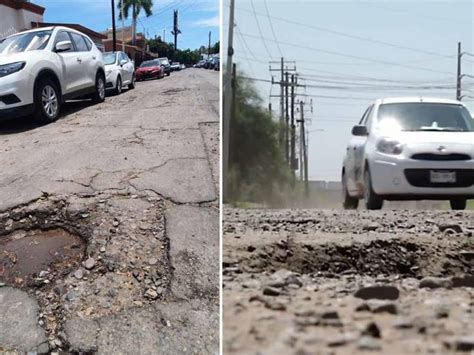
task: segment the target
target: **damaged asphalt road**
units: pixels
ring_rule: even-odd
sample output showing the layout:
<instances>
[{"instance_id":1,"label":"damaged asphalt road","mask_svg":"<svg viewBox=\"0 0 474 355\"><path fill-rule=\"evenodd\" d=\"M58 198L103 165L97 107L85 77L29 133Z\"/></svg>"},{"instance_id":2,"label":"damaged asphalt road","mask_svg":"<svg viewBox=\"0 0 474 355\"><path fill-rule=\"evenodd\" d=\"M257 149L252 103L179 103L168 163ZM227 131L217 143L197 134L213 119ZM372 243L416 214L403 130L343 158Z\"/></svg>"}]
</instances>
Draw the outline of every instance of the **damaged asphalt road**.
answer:
<instances>
[{"instance_id":1,"label":"damaged asphalt road","mask_svg":"<svg viewBox=\"0 0 474 355\"><path fill-rule=\"evenodd\" d=\"M217 353L219 345L219 283L218 136L219 75L215 72L189 69L160 80L143 82L119 96L111 96L101 105L77 102L67 104L62 119L52 124L40 127L26 120L0 124L0 196L0 351L67 351L132 354L139 353Z\"/></svg>"},{"instance_id":2,"label":"damaged asphalt road","mask_svg":"<svg viewBox=\"0 0 474 355\"><path fill-rule=\"evenodd\" d=\"M437 354L472 353L474 346L474 251L473 245L474 217L472 212L404 210L362 211L327 210L270 210L225 208L224 213L223 238L223 266L224 352L230 354L381 354Z\"/></svg>"}]
</instances>

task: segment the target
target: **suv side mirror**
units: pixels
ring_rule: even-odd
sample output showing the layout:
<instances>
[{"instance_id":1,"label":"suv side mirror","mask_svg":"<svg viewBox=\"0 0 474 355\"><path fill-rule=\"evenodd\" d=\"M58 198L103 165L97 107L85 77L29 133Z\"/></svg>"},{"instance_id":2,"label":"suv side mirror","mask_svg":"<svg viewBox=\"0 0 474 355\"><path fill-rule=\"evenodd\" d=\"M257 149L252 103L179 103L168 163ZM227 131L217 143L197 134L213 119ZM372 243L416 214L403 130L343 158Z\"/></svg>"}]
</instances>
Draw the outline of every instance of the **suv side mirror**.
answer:
<instances>
[{"instance_id":1,"label":"suv side mirror","mask_svg":"<svg viewBox=\"0 0 474 355\"><path fill-rule=\"evenodd\" d=\"M352 131L352 135L357 136L368 136L368 131L366 126L361 125L357 125L353 127Z\"/></svg>"},{"instance_id":2,"label":"suv side mirror","mask_svg":"<svg viewBox=\"0 0 474 355\"><path fill-rule=\"evenodd\" d=\"M57 53L64 52L68 51L72 49L72 45L71 41L61 41L55 44L55 50Z\"/></svg>"},{"instance_id":3,"label":"suv side mirror","mask_svg":"<svg viewBox=\"0 0 474 355\"><path fill-rule=\"evenodd\" d=\"M128 61L124 59L122 59L121 61L120 59L120 64L121 66L125 65Z\"/></svg>"}]
</instances>

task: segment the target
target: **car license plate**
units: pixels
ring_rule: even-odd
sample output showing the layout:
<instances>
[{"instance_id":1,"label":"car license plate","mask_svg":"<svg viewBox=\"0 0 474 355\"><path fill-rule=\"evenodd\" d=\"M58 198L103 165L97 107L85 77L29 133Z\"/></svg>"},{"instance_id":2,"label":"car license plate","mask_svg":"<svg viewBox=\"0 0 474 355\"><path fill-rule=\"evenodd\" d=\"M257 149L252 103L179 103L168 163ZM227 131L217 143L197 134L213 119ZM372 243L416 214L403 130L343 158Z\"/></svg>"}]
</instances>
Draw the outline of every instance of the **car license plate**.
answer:
<instances>
[{"instance_id":1,"label":"car license plate","mask_svg":"<svg viewBox=\"0 0 474 355\"><path fill-rule=\"evenodd\" d=\"M434 170L430 171L430 182L433 183L456 183L456 172L450 171L432 171Z\"/></svg>"}]
</instances>

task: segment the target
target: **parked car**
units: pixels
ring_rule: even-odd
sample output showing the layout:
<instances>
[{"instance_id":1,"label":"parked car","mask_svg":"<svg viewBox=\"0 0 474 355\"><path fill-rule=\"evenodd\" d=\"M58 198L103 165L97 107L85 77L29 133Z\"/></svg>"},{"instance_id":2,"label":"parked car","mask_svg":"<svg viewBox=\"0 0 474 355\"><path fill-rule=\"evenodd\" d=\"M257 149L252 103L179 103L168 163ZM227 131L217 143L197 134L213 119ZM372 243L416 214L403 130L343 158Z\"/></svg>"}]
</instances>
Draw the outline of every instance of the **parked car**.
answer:
<instances>
[{"instance_id":1,"label":"parked car","mask_svg":"<svg viewBox=\"0 0 474 355\"><path fill-rule=\"evenodd\" d=\"M90 97L96 102L103 102L105 98L105 72L102 54L88 36L78 31L66 27L56 26L25 31L6 38L0 44L0 119L13 118L33 114L35 118L44 122L51 122L57 119L61 111L61 107L65 100L86 97Z\"/></svg>"},{"instance_id":2,"label":"parked car","mask_svg":"<svg viewBox=\"0 0 474 355\"><path fill-rule=\"evenodd\" d=\"M186 65L185 64L181 64L180 66L181 70L182 70L186 69Z\"/></svg>"},{"instance_id":3,"label":"parked car","mask_svg":"<svg viewBox=\"0 0 474 355\"><path fill-rule=\"evenodd\" d=\"M215 71L219 71L220 69L220 59L219 57L215 57L217 58L215 59L213 68Z\"/></svg>"},{"instance_id":4,"label":"parked car","mask_svg":"<svg viewBox=\"0 0 474 355\"><path fill-rule=\"evenodd\" d=\"M200 61L193 66L193 67L198 68L202 68L205 62L205 60L202 60Z\"/></svg>"},{"instance_id":5,"label":"parked car","mask_svg":"<svg viewBox=\"0 0 474 355\"><path fill-rule=\"evenodd\" d=\"M474 199L474 120L465 106L459 101L441 99L403 98L401 99L379 99L368 108L357 125L352 129L352 138L347 148L342 171L342 182L344 198L344 207L350 209L357 208L359 199L364 198L367 209L381 209L385 200L418 200L422 199L449 200L452 209L465 209L467 199Z\"/></svg>"},{"instance_id":6,"label":"parked car","mask_svg":"<svg viewBox=\"0 0 474 355\"><path fill-rule=\"evenodd\" d=\"M171 66L168 58L166 57L161 57L163 58L158 58L162 66L163 68L164 66L165 74L168 76L170 76L172 69L171 71Z\"/></svg>"},{"instance_id":7,"label":"parked car","mask_svg":"<svg viewBox=\"0 0 474 355\"><path fill-rule=\"evenodd\" d=\"M103 54L106 76L106 89L112 89L116 94L120 94L124 86L126 86L130 89L135 89L135 66L126 53L120 51L118 52L107 52Z\"/></svg>"},{"instance_id":8,"label":"parked car","mask_svg":"<svg viewBox=\"0 0 474 355\"><path fill-rule=\"evenodd\" d=\"M174 71L179 71L181 70L181 66L179 62L173 62L171 65L171 70Z\"/></svg>"},{"instance_id":9,"label":"parked car","mask_svg":"<svg viewBox=\"0 0 474 355\"><path fill-rule=\"evenodd\" d=\"M160 60L151 60L142 62L138 69L135 71L137 81L142 81L148 79L158 79L163 78L165 74L164 69L161 65Z\"/></svg>"}]
</instances>

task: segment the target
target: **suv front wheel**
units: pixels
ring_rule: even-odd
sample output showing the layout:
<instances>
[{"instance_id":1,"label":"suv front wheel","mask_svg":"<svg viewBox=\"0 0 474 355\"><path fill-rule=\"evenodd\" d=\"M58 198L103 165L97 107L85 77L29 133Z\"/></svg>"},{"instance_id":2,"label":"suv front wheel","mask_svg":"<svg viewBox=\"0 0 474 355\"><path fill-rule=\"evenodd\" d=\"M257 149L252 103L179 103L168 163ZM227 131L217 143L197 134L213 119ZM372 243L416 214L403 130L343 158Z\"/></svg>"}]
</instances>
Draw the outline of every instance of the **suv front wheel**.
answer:
<instances>
[{"instance_id":1,"label":"suv front wheel","mask_svg":"<svg viewBox=\"0 0 474 355\"><path fill-rule=\"evenodd\" d=\"M343 173L342 178L343 201L343 205L344 209L356 209L358 208L359 200L357 197L354 197L350 196L347 185L347 181L346 178L345 173Z\"/></svg>"},{"instance_id":2,"label":"suv front wheel","mask_svg":"<svg viewBox=\"0 0 474 355\"><path fill-rule=\"evenodd\" d=\"M61 97L59 91L55 82L50 79L46 78L40 80L37 85L35 91L35 118L41 122L48 123L56 121L59 115L61 107Z\"/></svg>"},{"instance_id":3,"label":"suv front wheel","mask_svg":"<svg viewBox=\"0 0 474 355\"><path fill-rule=\"evenodd\" d=\"M94 94L93 94L92 98L95 103L99 103L104 102L105 98L105 78L103 74L102 73L98 73L96 77L95 90Z\"/></svg>"}]
</instances>

